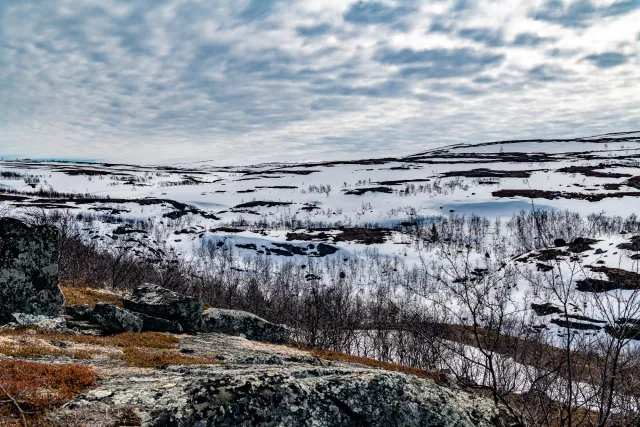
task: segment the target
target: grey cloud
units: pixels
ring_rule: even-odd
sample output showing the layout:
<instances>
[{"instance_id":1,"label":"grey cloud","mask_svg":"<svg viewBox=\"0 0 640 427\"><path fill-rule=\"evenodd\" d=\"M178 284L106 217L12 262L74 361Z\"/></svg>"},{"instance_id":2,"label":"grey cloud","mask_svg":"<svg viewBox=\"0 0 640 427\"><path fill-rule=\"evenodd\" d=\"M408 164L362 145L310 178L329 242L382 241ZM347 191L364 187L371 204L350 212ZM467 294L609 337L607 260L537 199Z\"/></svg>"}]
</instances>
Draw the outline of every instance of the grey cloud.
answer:
<instances>
[{"instance_id":1,"label":"grey cloud","mask_svg":"<svg viewBox=\"0 0 640 427\"><path fill-rule=\"evenodd\" d=\"M359 1L351 6L348 11L344 14L343 19L347 22L362 24L390 24L394 23L410 14L414 10L411 7L403 6L392 7L385 4L373 1Z\"/></svg>"},{"instance_id":2,"label":"grey cloud","mask_svg":"<svg viewBox=\"0 0 640 427\"><path fill-rule=\"evenodd\" d=\"M556 66L547 64L543 64L530 69L527 73L527 77L532 80L540 82L549 82L561 80L565 79L571 76L573 73L563 68Z\"/></svg>"},{"instance_id":3,"label":"grey cloud","mask_svg":"<svg viewBox=\"0 0 640 427\"><path fill-rule=\"evenodd\" d=\"M433 33L452 33L453 29L449 26L447 26L443 24L438 21L434 21L430 26L428 30L428 32Z\"/></svg>"},{"instance_id":4,"label":"grey cloud","mask_svg":"<svg viewBox=\"0 0 640 427\"><path fill-rule=\"evenodd\" d=\"M495 78L487 76L479 76L475 78L474 77L473 81L480 84L491 83L495 82Z\"/></svg>"},{"instance_id":5,"label":"grey cloud","mask_svg":"<svg viewBox=\"0 0 640 427\"><path fill-rule=\"evenodd\" d=\"M344 97L321 97L311 101L310 106L311 110L316 111L341 111L356 110L358 107L357 103L349 101L345 101Z\"/></svg>"},{"instance_id":6,"label":"grey cloud","mask_svg":"<svg viewBox=\"0 0 640 427\"><path fill-rule=\"evenodd\" d=\"M483 88L475 87L471 85L454 85L442 83L437 83L430 85L431 90L442 93L457 95L464 98L475 97L485 94L486 90Z\"/></svg>"},{"instance_id":7,"label":"grey cloud","mask_svg":"<svg viewBox=\"0 0 640 427\"><path fill-rule=\"evenodd\" d=\"M375 98L396 97L408 94L409 86L404 80L391 79L377 85L363 86L350 86L332 82L326 85L315 87L312 92L325 95L329 94L333 95L348 96L365 96Z\"/></svg>"},{"instance_id":8,"label":"grey cloud","mask_svg":"<svg viewBox=\"0 0 640 427\"><path fill-rule=\"evenodd\" d=\"M477 51L465 48L458 49L437 49L417 51L411 49L393 50L386 49L379 52L375 58L379 63L398 65L411 65L401 69L400 75L404 77L433 78L444 78L464 76L476 74L493 65L497 65L504 59L504 55L488 52Z\"/></svg>"},{"instance_id":9,"label":"grey cloud","mask_svg":"<svg viewBox=\"0 0 640 427\"><path fill-rule=\"evenodd\" d=\"M589 0L580 0L573 2L566 6L559 0L549 0L541 9L532 14L532 17L537 20L552 22L568 27L583 27L587 26L594 20L598 18L617 16L626 14L640 8L640 0L627 0L617 1L609 5L601 6L596 6Z\"/></svg>"},{"instance_id":10,"label":"grey cloud","mask_svg":"<svg viewBox=\"0 0 640 427\"><path fill-rule=\"evenodd\" d=\"M590 61L596 66L600 68L610 68L618 66L623 64L627 62L628 57L622 54L615 52L607 52L605 53L588 55L583 59Z\"/></svg>"},{"instance_id":11,"label":"grey cloud","mask_svg":"<svg viewBox=\"0 0 640 427\"><path fill-rule=\"evenodd\" d=\"M452 5L452 8L451 6L452 11L457 12L467 11L474 8L475 6L474 0L455 0Z\"/></svg>"},{"instance_id":12,"label":"grey cloud","mask_svg":"<svg viewBox=\"0 0 640 427\"><path fill-rule=\"evenodd\" d=\"M296 31L297 31L298 35L305 37L314 37L326 34L330 29L330 25L326 24L321 24L314 26L306 26L297 27Z\"/></svg>"},{"instance_id":13,"label":"grey cloud","mask_svg":"<svg viewBox=\"0 0 640 427\"><path fill-rule=\"evenodd\" d=\"M271 15L276 5L280 0L251 0L249 4L239 15L240 19L248 21L252 21L266 18Z\"/></svg>"},{"instance_id":14,"label":"grey cloud","mask_svg":"<svg viewBox=\"0 0 640 427\"><path fill-rule=\"evenodd\" d=\"M584 48L561 52L546 64L523 71L514 54L514 67L496 69L516 46L526 46L544 56L552 55L542 34L525 33L499 45L506 28L500 24L477 27L473 2L450 2L456 9L437 16L416 16L420 1L360 2L347 6L345 11L310 11L305 7L291 7L283 0L184 2L176 0L113 1L75 0L73 8L62 13L62 3L19 1L0 0L0 134L13 133L5 152L66 156L87 148L86 156L116 159L127 145L139 146L140 160L208 155L244 162L285 157L294 145L297 153L326 153L331 157L345 155L349 149L384 155L400 149L410 152L428 137L441 142L456 142L469 138L518 137L542 127L530 121L534 111L545 123L557 112L544 91L530 92L528 82L537 87L553 84L554 94L576 101L585 96L566 81L588 83L590 75L568 73L576 61L584 60L604 68L632 60L616 52L594 54ZM572 127L582 120L594 129L637 121L639 112L630 100L619 97L614 105L594 84L593 98L599 100L597 108L572 101ZM405 37L394 39L395 47L386 44L408 26L435 34L453 48L403 49ZM618 16L633 6L632 2L617 2L626 6L584 8L582 15L573 10L578 23L590 23L596 14ZM610 91L625 82L612 73ZM474 49L464 48L462 38L478 41ZM470 114L465 100L475 98L475 114ZM612 112L609 119L599 115L603 107ZM349 25L331 20L331 13L345 20ZM385 25L375 33L369 24ZM254 150L258 141L265 150ZM567 130L558 123L557 132Z\"/></svg>"},{"instance_id":15,"label":"grey cloud","mask_svg":"<svg viewBox=\"0 0 640 427\"><path fill-rule=\"evenodd\" d=\"M544 43L549 42L555 40L552 38L542 37L536 34L532 33L522 33L518 34L512 43L515 46L537 46Z\"/></svg>"},{"instance_id":16,"label":"grey cloud","mask_svg":"<svg viewBox=\"0 0 640 427\"><path fill-rule=\"evenodd\" d=\"M468 28L466 29L462 29L457 32L458 36L491 46L499 46L503 45L503 38L501 33L493 29L487 28Z\"/></svg>"}]
</instances>

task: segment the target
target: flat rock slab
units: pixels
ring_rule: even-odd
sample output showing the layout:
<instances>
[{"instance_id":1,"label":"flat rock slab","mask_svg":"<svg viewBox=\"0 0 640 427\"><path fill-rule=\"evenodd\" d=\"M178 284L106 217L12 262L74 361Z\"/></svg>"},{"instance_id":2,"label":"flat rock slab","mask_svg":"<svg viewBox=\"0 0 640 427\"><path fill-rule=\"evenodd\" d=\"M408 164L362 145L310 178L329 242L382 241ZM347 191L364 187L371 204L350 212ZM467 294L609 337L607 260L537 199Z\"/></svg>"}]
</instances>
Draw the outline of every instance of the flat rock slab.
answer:
<instances>
[{"instance_id":1,"label":"flat rock slab","mask_svg":"<svg viewBox=\"0 0 640 427\"><path fill-rule=\"evenodd\" d=\"M228 358L219 365L201 365L175 366L162 370L143 370L110 375L99 387L80 396L56 412L53 417L59 419L73 419L87 426L122 425L114 414L135 412L142 426L184 427L191 426L310 426L327 427L351 425L370 426L401 426L484 427L508 425L499 408L488 399L466 392L453 385L446 385L408 375L344 363L315 360L303 351L286 347L261 343L215 334L189 336L181 345L227 354Z\"/></svg>"},{"instance_id":2,"label":"flat rock slab","mask_svg":"<svg viewBox=\"0 0 640 427\"><path fill-rule=\"evenodd\" d=\"M58 284L58 231L54 227L42 226L30 226L18 220L11 218L0 218L0 324L11 322L11 313L21 313L57 317L63 312L65 300Z\"/></svg>"},{"instance_id":3,"label":"flat rock slab","mask_svg":"<svg viewBox=\"0 0 640 427\"><path fill-rule=\"evenodd\" d=\"M253 314L243 311L212 308L205 311L202 317L201 329L203 332L216 333L220 333L239 336L241 335L249 339L279 344L286 343L290 338L290 330L283 325L276 324L272 323Z\"/></svg>"}]
</instances>

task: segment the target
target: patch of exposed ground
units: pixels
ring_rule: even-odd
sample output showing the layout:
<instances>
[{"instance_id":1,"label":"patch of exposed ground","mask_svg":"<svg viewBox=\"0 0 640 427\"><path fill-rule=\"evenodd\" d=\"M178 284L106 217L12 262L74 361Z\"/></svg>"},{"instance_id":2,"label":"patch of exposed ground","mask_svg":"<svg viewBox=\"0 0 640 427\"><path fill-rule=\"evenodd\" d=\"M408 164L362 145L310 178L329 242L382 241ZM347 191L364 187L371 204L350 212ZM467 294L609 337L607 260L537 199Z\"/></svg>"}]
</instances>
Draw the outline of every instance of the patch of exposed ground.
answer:
<instances>
[{"instance_id":1,"label":"patch of exposed ground","mask_svg":"<svg viewBox=\"0 0 640 427\"><path fill-rule=\"evenodd\" d=\"M250 202L243 203L234 207L234 209L240 209L260 207L268 207L285 206L293 204L290 202L268 201L252 201Z\"/></svg>"},{"instance_id":2,"label":"patch of exposed ground","mask_svg":"<svg viewBox=\"0 0 640 427\"><path fill-rule=\"evenodd\" d=\"M630 177L633 175L622 173L604 172L600 172L599 169L615 167L617 165L609 165L601 164L596 166L571 166L558 169L557 172L567 173L574 174L581 174L588 177L615 178L619 178Z\"/></svg>"},{"instance_id":3,"label":"patch of exposed ground","mask_svg":"<svg viewBox=\"0 0 640 427\"><path fill-rule=\"evenodd\" d=\"M640 251L640 236L634 236L630 238L628 242L620 243L622 244L617 245L617 248L636 252Z\"/></svg>"},{"instance_id":4,"label":"patch of exposed ground","mask_svg":"<svg viewBox=\"0 0 640 427\"><path fill-rule=\"evenodd\" d=\"M451 171L445 172L440 176L447 177L457 177L480 178L529 178L533 172L542 171L540 170L496 170L484 168L479 168L465 171Z\"/></svg>"},{"instance_id":5,"label":"patch of exposed ground","mask_svg":"<svg viewBox=\"0 0 640 427\"><path fill-rule=\"evenodd\" d=\"M287 233L286 237L288 241L296 240L309 241L330 241L334 243L341 242L351 242L369 245L370 244L383 244L393 232L389 229L375 228L364 228L356 227L354 228L343 228L338 230L332 229L315 229L311 230Z\"/></svg>"},{"instance_id":6,"label":"patch of exposed ground","mask_svg":"<svg viewBox=\"0 0 640 427\"><path fill-rule=\"evenodd\" d=\"M607 266L587 266L591 271L605 274L608 280L596 279L589 278L577 281L577 290L585 292L605 292L616 289L629 290L635 290L640 289L640 274L622 269L606 267Z\"/></svg>"},{"instance_id":7,"label":"patch of exposed ground","mask_svg":"<svg viewBox=\"0 0 640 427\"><path fill-rule=\"evenodd\" d=\"M246 171L244 175L257 175L255 174L261 175L282 174L305 175L309 175L320 171L318 170L299 170L275 169L277 170L255 171Z\"/></svg>"},{"instance_id":8,"label":"patch of exposed ground","mask_svg":"<svg viewBox=\"0 0 640 427\"><path fill-rule=\"evenodd\" d=\"M369 192L374 193L385 193L389 194L394 192L394 190L388 187L379 186L381 187L366 187L358 188L350 190L344 190L344 194L349 195L356 195L360 196Z\"/></svg>"},{"instance_id":9,"label":"patch of exposed ground","mask_svg":"<svg viewBox=\"0 0 640 427\"><path fill-rule=\"evenodd\" d=\"M596 202L608 198L636 197L640 197L640 192L628 192L606 193L585 193L567 192L542 190L520 189L504 189L491 192L494 197L504 198L513 197L539 198L551 200L556 199L569 199L586 200L592 202Z\"/></svg>"},{"instance_id":10,"label":"patch of exposed ground","mask_svg":"<svg viewBox=\"0 0 640 427\"><path fill-rule=\"evenodd\" d=\"M400 185L409 183L424 182L429 182L432 180L428 178L424 178L422 179L410 179L396 180L380 181L375 183L382 186L396 185Z\"/></svg>"}]
</instances>

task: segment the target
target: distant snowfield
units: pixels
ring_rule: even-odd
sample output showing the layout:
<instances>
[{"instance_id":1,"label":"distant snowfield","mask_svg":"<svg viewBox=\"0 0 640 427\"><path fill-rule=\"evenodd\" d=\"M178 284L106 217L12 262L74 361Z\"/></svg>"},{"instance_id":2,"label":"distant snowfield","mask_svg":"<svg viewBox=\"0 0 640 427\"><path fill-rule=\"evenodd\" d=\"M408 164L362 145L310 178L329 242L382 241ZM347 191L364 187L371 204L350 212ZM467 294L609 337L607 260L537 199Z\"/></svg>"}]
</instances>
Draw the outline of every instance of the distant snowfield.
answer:
<instances>
[{"instance_id":1,"label":"distant snowfield","mask_svg":"<svg viewBox=\"0 0 640 427\"><path fill-rule=\"evenodd\" d=\"M604 212L624 216L639 212L640 198L631 196L594 201L561 198L493 197L496 190L535 190L570 193L619 193L639 191L626 183L637 171L637 159L640 155L640 133L573 140L510 142L451 147L403 158L341 163L295 164L219 168L207 163L169 167L58 162L0 161L0 171L36 176L40 183L30 186L23 180L0 176L0 188L30 193L40 190L53 190L63 193L85 193L95 197L117 199L168 199L194 206L219 218L215 220L194 216L193 221L207 230L242 219L250 221L295 217L298 221L355 226L366 224L392 226L415 217L429 218L455 214L507 218L522 210L570 210L585 215ZM94 211L96 207L117 209L123 217L140 219L157 216L168 210L161 205L141 206L135 203L104 201L79 205L71 201L63 201L57 204L77 210ZM597 177L557 171L572 166L600 166L596 172L627 175L621 178ZM406 250L397 246L383 245L381 252L391 255L404 255ZM237 207L252 201L281 202L275 206ZM3 201L3 205L25 205L34 201L29 199L25 202ZM277 236L260 236L276 240Z\"/></svg>"},{"instance_id":2,"label":"distant snowfield","mask_svg":"<svg viewBox=\"0 0 640 427\"><path fill-rule=\"evenodd\" d=\"M411 265L420 266L424 261L438 256L432 249L426 250L407 230L415 224L423 224L459 215L484 217L505 222L518 212L537 210L578 212L582 217L601 213L624 217L640 212L640 133L627 133L572 140L523 141L454 146L400 158L375 159L299 164L276 164L236 167L218 167L207 162L171 166L117 165L97 163L49 162L23 160L0 161L0 210L7 209L12 215L37 208L69 210L74 213L99 215L88 239L116 240L120 224L112 219L152 220L162 232L154 237L131 229L125 233L153 253L166 241L170 250L187 257L193 256L203 245L212 245L244 255L259 255L279 260L332 258L340 260L370 252ZM629 252L612 250L629 239L630 235L605 236L582 255L582 263L631 270L638 269L638 260L631 260ZM532 302L559 304L552 295L531 296L525 280L520 283L523 306ZM349 235L345 229L373 226L389 229L379 236ZM474 262L481 266L485 253L475 253ZM544 315L540 321L550 322L554 315Z\"/></svg>"}]
</instances>

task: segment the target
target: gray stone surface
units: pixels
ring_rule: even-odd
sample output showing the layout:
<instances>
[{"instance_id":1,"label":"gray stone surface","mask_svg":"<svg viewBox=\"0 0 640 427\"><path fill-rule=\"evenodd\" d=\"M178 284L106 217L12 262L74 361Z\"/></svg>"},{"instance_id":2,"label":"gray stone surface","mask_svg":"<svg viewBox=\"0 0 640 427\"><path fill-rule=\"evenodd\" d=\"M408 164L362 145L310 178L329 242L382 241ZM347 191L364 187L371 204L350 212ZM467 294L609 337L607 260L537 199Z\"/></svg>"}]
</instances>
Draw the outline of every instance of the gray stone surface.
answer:
<instances>
[{"instance_id":1,"label":"gray stone surface","mask_svg":"<svg viewBox=\"0 0 640 427\"><path fill-rule=\"evenodd\" d=\"M131 295L125 296L123 299L124 307L129 310L155 317L177 322L182 326L185 331L195 331L199 329L199 325L203 310L203 304L195 298L188 296L176 293L167 289L154 284L145 284L136 288Z\"/></svg>"},{"instance_id":2,"label":"gray stone surface","mask_svg":"<svg viewBox=\"0 0 640 427\"><path fill-rule=\"evenodd\" d=\"M69 332L65 318L61 316L57 317L52 317L41 315L37 315L22 313L13 313L12 316L13 321L5 325L4 328L12 329L27 325L35 329L42 330L46 330L60 332Z\"/></svg>"},{"instance_id":3,"label":"gray stone surface","mask_svg":"<svg viewBox=\"0 0 640 427\"><path fill-rule=\"evenodd\" d=\"M331 427L335 426L484 427L509 425L505 416L492 401L461 389L450 382L445 384L408 375L339 362L329 362L313 358L306 352L288 347L249 341L244 339L217 334L199 334L182 338L180 346L187 346L197 354L208 351L226 355L223 364L206 366L173 366L161 371L127 371L110 375L95 389L87 392L65 406L54 415L60 419L74 419L87 426L121 425L113 415L128 408L137 408L141 425L149 427L242 426L298 426Z\"/></svg>"},{"instance_id":4,"label":"gray stone surface","mask_svg":"<svg viewBox=\"0 0 640 427\"><path fill-rule=\"evenodd\" d=\"M12 313L20 313L42 315L55 317L61 314L65 304L64 297L58 285L58 233L55 228L43 226L33 227L13 218L0 218L0 324L11 322Z\"/></svg>"},{"instance_id":5,"label":"gray stone surface","mask_svg":"<svg viewBox=\"0 0 640 427\"><path fill-rule=\"evenodd\" d=\"M67 316L69 316L75 320L83 321L90 320L92 312L92 307L86 304L76 304L78 305L73 305L65 307L64 311Z\"/></svg>"},{"instance_id":6,"label":"gray stone surface","mask_svg":"<svg viewBox=\"0 0 640 427\"><path fill-rule=\"evenodd\" d=\"M243 311L212 308L205 311L202 317L201 331L206 332L212 332L233 335L242 335L248 339L279 344L288 342L291 334L289 329L285 326L272 323L253 314Z\"/></svg>"},{"instance_id":7,"label":"gray stone surface","mask_svg":"<svg viewBox=\"0 0 640 427\"><path fill-rule=\"evenodd\" d=\"M99 302L94 308L92 314L92 321L98 325L107 333L135 332L139 332L142 330L143 322L141 318L129 311L110 304Z\"/></svg>"},{"instance_id":8,"label":"gray stone surface","mask_svg":"<svg viewBox=\"0 0 640 427\"><path fill-rule=\"evenodd\" d=\"M142 331L168 332L173 333L182 333L183 329L179 322L164 319L157 317L147 315L143 313L134 312L135 315L142 319L143 322Z\"/></svg>"}]
</instances>

